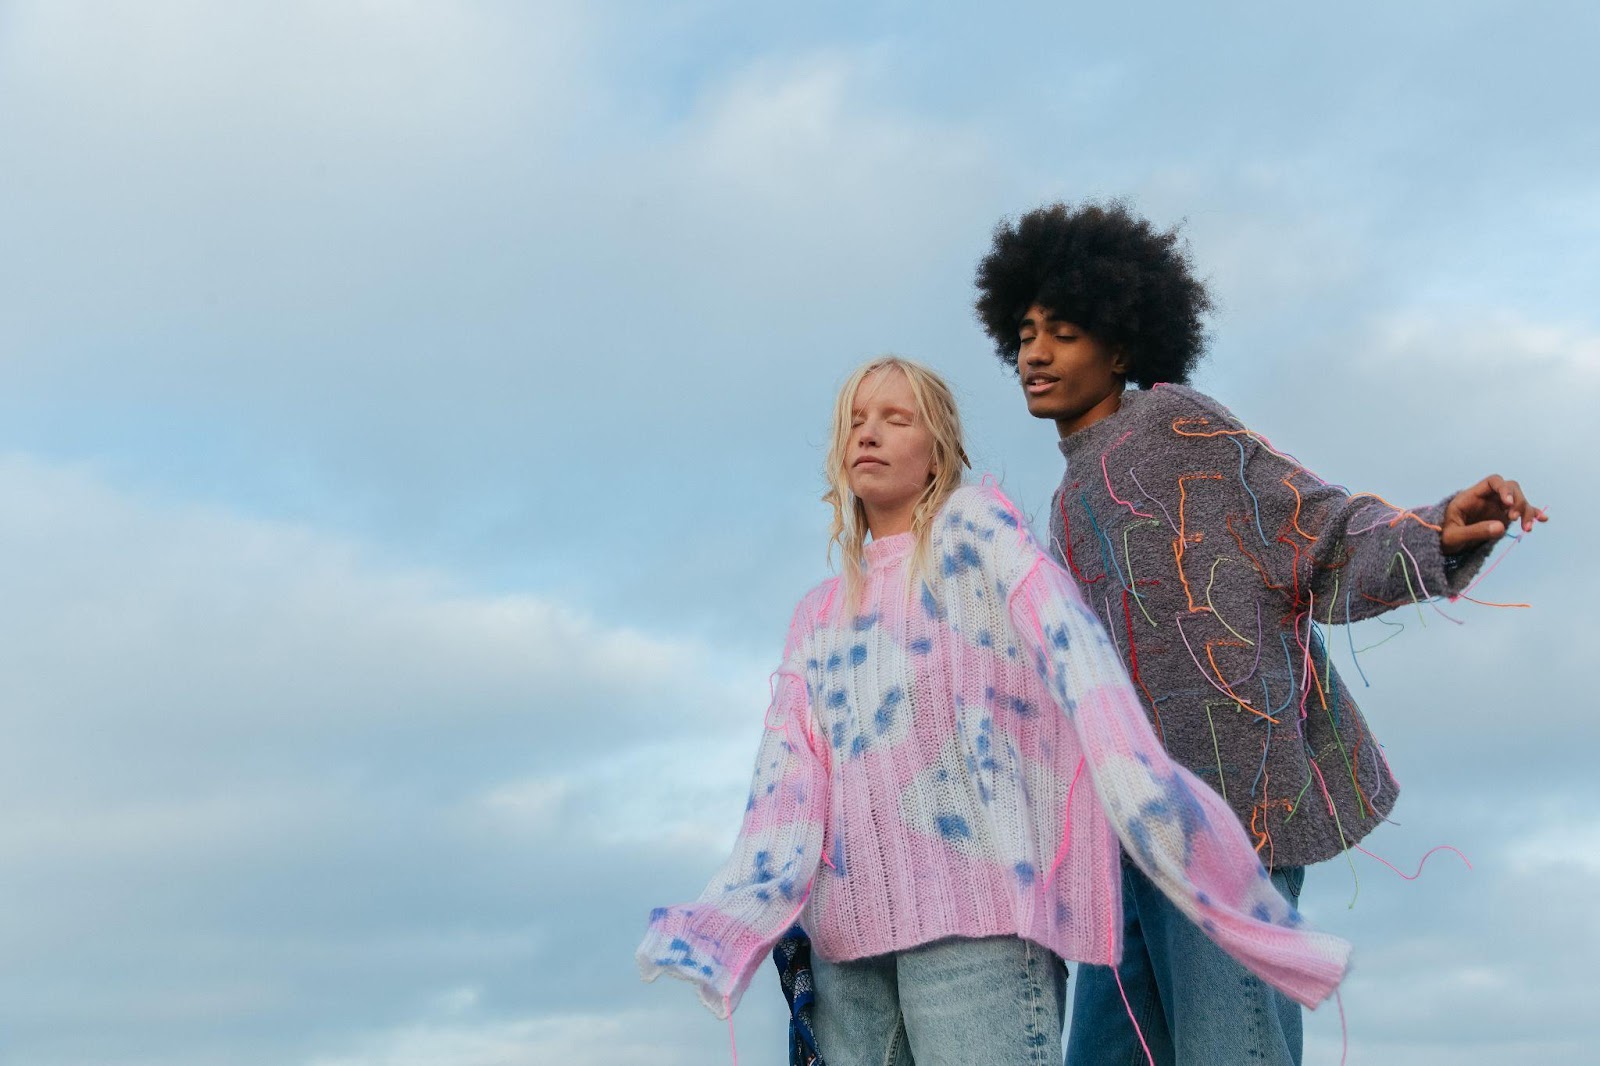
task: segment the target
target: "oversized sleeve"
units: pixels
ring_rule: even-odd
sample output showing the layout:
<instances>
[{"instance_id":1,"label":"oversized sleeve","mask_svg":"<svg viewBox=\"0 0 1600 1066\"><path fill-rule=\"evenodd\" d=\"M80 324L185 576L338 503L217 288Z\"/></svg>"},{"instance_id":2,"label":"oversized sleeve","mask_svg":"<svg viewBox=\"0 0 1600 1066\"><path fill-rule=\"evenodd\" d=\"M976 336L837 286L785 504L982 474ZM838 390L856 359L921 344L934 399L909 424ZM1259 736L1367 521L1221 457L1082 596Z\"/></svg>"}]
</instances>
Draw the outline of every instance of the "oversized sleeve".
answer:
<instances>
[{"instance_id":1,"label":"oversized sleeve","mask_svg":"<svg viewBox=\"0 0 1600 1066\"><path fill-rule=\"evenodd\" d=\"M643 979L650 981L665 973L691 982L703 1003L720 1018L733 1011L764 955L795 920L808 895L820 857L827 798L827 764L813 740L804 664L803 616L797 613L783 665L773 676L773 694L766 718L742 825L731 853L694 902L655 908L635 957Z\"/></svg>"},{"instance_id":2,"label":"oversized sleeve","mask_svg":"<svg viewBox=\"0 0 1600 1066\"><path fill-rule=\"evenodd\" d=\"M1357 493L1323 480L1239 422L1226 408L1200 393L1174 388L1175 412L1171 431L1215 455L1215 467L1237 482L1241 519L1230 530L1267 584L1319 618L1340 623L1369 618L1399 606L1434 597L1461 595L1493 551L1492 541L1455 556L1444 556L1439 535L1445 507L1454 494L1435 504L1413 509L1397 507L1371 493Z\"/></svg>"},{"instance_id":3,"label":"oversized sleeve","mask_svg":"<svg viewBox=\"0 0 1600 1066\"><path fill-rule=\"evenodd\" d=\"M1091 780L1125 852L1176 907L1241 964L1298 1002L1312 1007L1334 992L1348 967L1349 944L1335 937L1308 929L1295 909L1276 891L1243 829L1226 802L1202 781L1170 760L1151 727L1114 646L1068 574L1045 555L1016 513L1002 563L1012 576L1009 612L1018 636L1059 707L1073 723Z\"/></svg>"}]
</instances>

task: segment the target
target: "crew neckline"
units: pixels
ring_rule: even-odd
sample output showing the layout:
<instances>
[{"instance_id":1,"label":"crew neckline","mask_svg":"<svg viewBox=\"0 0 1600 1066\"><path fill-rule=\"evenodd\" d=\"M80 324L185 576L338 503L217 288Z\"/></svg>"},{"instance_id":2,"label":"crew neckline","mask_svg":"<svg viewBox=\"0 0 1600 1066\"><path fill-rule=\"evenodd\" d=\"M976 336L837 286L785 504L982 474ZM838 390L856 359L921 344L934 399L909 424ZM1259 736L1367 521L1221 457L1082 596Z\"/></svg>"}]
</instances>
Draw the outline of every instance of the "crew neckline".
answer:
<instances>
[{"instance_id":1,"label":"crew neckline","mask_svg":"<svg viewBox=\"0 0 1600 1066\"><path fill-rule=\"evenodd\" d=\"M864 545L864 556L869 566L889 563L904 557L909 554L915 543L915 534L910 531L881 538L874 537Z\"/></svg>"}]
</instances>

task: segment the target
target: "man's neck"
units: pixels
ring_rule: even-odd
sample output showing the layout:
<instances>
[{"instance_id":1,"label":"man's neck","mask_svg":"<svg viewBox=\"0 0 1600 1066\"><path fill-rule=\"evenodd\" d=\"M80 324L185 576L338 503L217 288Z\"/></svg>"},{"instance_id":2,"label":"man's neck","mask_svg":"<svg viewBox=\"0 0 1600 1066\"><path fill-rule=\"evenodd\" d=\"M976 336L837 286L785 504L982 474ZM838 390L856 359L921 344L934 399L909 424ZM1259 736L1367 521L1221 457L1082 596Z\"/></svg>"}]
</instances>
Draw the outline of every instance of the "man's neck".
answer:
<instances>
[{"instance_id":1,"label":"man's neck","mask_svg":"<svg viewBox=\"0 0 1600 1066\"><path fill-rule=\"evenodd\" d=\"M1120 409L1122 397L1125 386L1119 383L1113 391L1089 409L1071 418L1056 420L1059 438L1064 439L1115 413Z\"/></svg>"}]
</instances>

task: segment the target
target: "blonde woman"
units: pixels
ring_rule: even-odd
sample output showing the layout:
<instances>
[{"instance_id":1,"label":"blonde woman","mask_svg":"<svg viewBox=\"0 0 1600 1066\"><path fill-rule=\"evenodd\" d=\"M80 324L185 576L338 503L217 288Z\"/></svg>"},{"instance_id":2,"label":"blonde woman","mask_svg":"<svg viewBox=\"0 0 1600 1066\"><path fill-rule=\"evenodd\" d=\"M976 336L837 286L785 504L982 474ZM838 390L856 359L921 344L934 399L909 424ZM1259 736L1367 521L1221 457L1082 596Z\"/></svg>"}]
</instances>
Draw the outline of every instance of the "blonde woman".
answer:
<instances>
[{"instance_id":1,"label":"blonde woman","mask_svg":"<svg viewBox=\"0 0 1600 1066\"><path fill-rule=\"evenodd\" d=\"M688 980L718 1017L731 1013L766 951L798 919L814 940L816 1045L829 1065L1059 1063L1066 959L1109 965L1120 955L1121 850L1222 947L1287 995L1310 1006L1326 998L1343 978L1349 946L1308 929L1271 883L1228 806L1198 779L1171 763L1151 730L1111 643L1066 573L1046 557L1015 508L995 487L960 484L965 457L958 413L948 387L931 371L905 359L883 358L859 367L839 393L827 469L842 572L806 595L793 616L742 826L732 855L694 903L656 909L636 958L647 980L665 973Z\"/></svg>"}]
</instances>

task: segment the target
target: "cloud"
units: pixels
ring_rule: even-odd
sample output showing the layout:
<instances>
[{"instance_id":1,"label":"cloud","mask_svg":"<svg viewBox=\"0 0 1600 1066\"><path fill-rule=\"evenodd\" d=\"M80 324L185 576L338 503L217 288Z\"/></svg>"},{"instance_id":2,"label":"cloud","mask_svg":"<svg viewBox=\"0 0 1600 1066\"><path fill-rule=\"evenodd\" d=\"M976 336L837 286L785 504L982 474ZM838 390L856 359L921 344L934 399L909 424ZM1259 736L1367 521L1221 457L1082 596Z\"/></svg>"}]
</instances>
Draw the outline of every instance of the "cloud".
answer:
<instances>
[{"instance_id":1,"label":"cloud","mask_svg":"<svg viewBox=\"0 0 1600 1066\"><path fill-rule=\"evenodd\" d=\"M107 485L92 472L11 455L0 462L0 577L9 591L1 635L9 703L0 784L8 814L0 835L13 901L0 936L28 988L12 988L11 1040L33 1063L112 1058L122 1046L164 1048L174 1062L195 1061L271 1019L281 1035L249 1038L261 1062L364 1023L376 1028L446 981L486 988L483 1017L501 1034L409 1036L396 1048L450 1046L469 1058L514 1037L541 1055L576 1031L538 1016L497 1030L509 996L553 1010L605 1013L650 905L672 890L691 895L733 833L765 704L766 667L720 656L700 643L603 623L562 604L528 595L471 593L440 573L408 568L361 545L303 528L137 497ZM594 953L576 969L550 963ZM75 1024L59 1029L68 1001Z\"/></svg>"}]
</instances>

